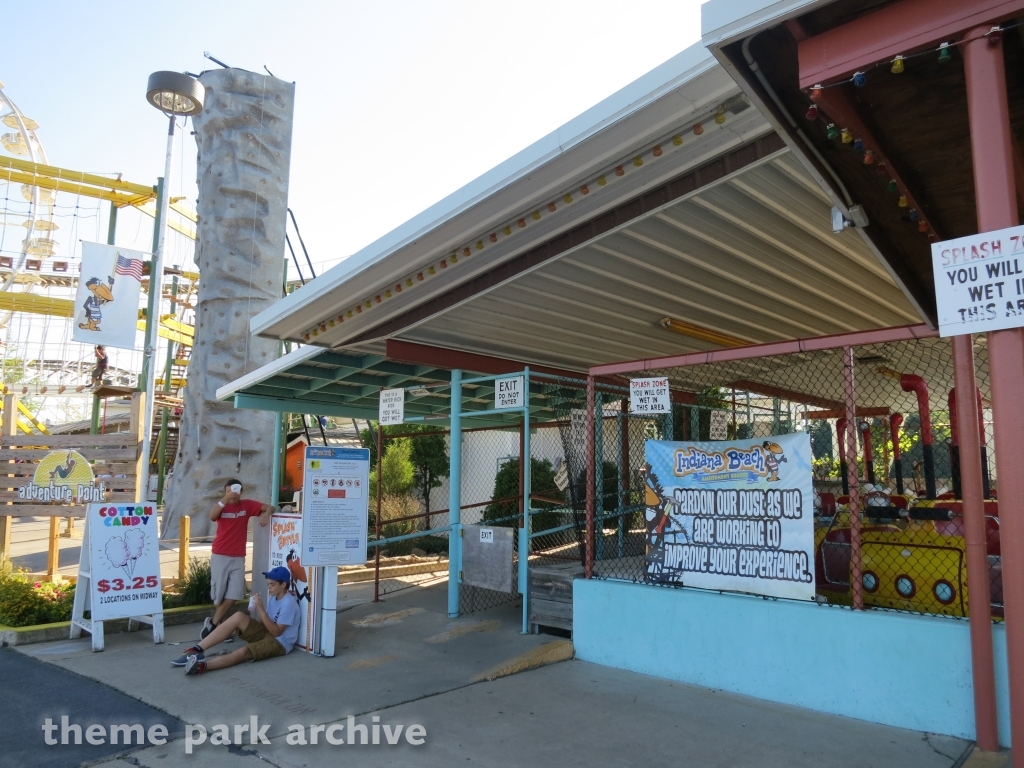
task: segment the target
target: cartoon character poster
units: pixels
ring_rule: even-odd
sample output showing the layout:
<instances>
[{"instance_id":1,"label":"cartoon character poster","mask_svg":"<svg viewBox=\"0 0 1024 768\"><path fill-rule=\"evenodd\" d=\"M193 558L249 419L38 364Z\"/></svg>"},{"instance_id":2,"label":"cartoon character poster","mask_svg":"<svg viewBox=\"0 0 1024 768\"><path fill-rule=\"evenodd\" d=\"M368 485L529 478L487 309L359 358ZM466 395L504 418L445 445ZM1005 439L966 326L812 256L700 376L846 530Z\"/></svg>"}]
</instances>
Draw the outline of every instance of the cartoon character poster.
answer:
<instances>
[{"instance_id":1,"label":"cartoon character poster","mask_svg":"<svg viewBox=\"0 0 1024 768\"><path fill-rule=\"evenodd\" d=\"M143 268L147 255L141 252L113 246L82 241L82 268L76 293L73 332L73 340L88 344L130 349L135 347Z\"/></svg>"},{"instance_id":2,"label":"cartoon character poster","mask_svg":"<svg viewBox=\"0 0 1024 768\"><path fill-rule=\"evenodd\" d=\"M646 579L651 582L799 599L815 598L813 546L813 492L810 439L807 433L798 433L745 440L702 442L646 441Z\"/></svg>"},{"instance_id":3,"label":"cartoon character poster","mask_svg":"<svg viewBox=\"0 0 1024 768\"><path fill-rule=\"evenodd\" d=\"M279 512L271 516L270 568L283 566L288 569L291 577L290 590L300 604L300 622L297 646L308 651L313 648L312 628L314 624L313 619L313 569L303 566L300 558L301 548L302 514L297 514Z\"/></svg>"}]
</instances>

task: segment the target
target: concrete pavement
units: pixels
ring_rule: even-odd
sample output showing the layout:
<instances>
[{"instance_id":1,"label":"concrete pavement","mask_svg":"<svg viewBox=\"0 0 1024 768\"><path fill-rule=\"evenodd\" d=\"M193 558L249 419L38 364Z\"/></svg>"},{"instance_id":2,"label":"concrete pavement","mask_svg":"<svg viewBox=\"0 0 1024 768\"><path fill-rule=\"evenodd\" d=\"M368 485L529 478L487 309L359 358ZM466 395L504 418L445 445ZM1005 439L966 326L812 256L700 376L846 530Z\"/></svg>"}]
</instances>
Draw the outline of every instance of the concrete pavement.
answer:
<instances>
[{"instance_id":1,"label":"concrete pavement","mask_svg":"<svg viewBox=\"0 0 1024 768\"><path fill-rule=\"evenodd\" d=\"M224 746L199 745L187 756L183 740L131 751L125 760L110 757L104 765L173 768L180 765L257 766L257 760L280 766L329 766L356 750L360 766L530 765L537 768L593 765L758 766L950 768L965 751L966 742L835 717L575 661L555 664L484 682L498 671L529 667L533 658L557 658L558 637L519 634L520 614L512 604L454 621L446 619L444 581L431 586L407 588L378 604L370 603L372 584L340 589L336 658L322 660L297 651L287 657L188 678L167 663L183 646L153 646L142 633L109 637L105 653L91 654L87 640L25 647L22 652L66 670L101 681L183 721L207 726L246 724L256 715L271 744ZM426 730L425 744L341 745L325 744L322 731L317 745L287 743L289 726L301 726L307 738L309 725L342 723L333 734L347 741L348 715L372 728L374 716L392 728L420 723ZM199 626L169 627L168 642L193 642Z\"/></svg>"}]
</instances>

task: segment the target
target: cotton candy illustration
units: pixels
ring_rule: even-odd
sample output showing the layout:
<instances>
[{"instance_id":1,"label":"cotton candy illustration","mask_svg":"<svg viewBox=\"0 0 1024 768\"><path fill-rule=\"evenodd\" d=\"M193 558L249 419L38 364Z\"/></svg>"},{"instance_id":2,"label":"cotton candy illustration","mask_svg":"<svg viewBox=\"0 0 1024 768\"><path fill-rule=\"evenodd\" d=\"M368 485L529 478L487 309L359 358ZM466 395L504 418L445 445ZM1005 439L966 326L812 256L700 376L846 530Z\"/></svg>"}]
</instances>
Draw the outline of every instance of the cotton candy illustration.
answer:
<instances>
[{"instance_id":1,"label":"cotton candy illustration","mask_svg":"<svg viewBox=\"0 0 1024 768\"><path fill-rule=\"evenodd\" d=\"M123 539L115 537L108 540L105 546L105 553L112 567L116 568L120 567L125 571L126 575L131 576L126 566L131 557L129 547Z\"/></svg>"},{"instance_id":2,"label":"cotton candy illustration","mask_svg":"<svg viewBox=\"0 0 1024 768\"><path fill-rule=\"evenodd\" d=\"M133 575L137 559L142 555L145 544L145 536L144 531L134 528L125 532L124 539L130 558L129 563L130 575Z\"/></svg>"}]
</instances>

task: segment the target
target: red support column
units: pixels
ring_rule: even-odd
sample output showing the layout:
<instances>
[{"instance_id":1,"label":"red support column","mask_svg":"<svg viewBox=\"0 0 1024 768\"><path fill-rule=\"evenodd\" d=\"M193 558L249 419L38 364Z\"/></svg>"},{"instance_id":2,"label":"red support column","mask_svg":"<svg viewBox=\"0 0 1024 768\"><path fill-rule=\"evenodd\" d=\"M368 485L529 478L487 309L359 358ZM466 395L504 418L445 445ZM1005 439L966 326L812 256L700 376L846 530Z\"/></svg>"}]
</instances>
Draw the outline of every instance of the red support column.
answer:
<instances>
[{"instance_id":1,"label":"red support column","mask_svg":"<svg viewBox=\"0 0 1024 768\"><path fill-rule=\"evenodd\" d=\"M955 382L955 408L959 428L960 482L967 554L967 582L971 639L973 684L977 744L981 750L995 751L999 749L994 675L988 559L981 460L981 447L976 400L975 364L972 338L969 334L952 337L952 347Z\"/></svg>"},{"instance_id":2,"label":"red support column","mask_svg":"<svg viewBox=\"0 0 1024 768\"><path fill-rule=\"evenodd\" d=\"M839 437L846 442L845 454L847 463L848 493L849 502L851 559L850 568L850 579L852 599L852 607L856 610L863 609L862 562L861 555L861 522L859 488L859 476L857 468L858 448L855 391L855 365L853 347L844 347L845 434Z\"/></svg>"},{"instance_id":3,"label":"red support column","mask_svg":"<svg viewBox=\"0 0 1024 768\"><path fill-rule=\"evenodd\" d=\"M988 346L999 499L1004 601L1009 677L1011 738L1021 755L1013 763L1024 766L1024 612L1024 474L1019 470L1024 464L1024 343L1020 329L988 333ZM1018 225L1011 132L1007 99L1004 58L1001 42L986 36L992 27L983 25L966 33L961 49L964 59L979 233ZM959 400L967 404L959 408L961 437L978 435L978 430L966 427L966 416L975 412L973 387L957 385Z\"/></svg>"},{"instance_id":4,"label":"red support column","mask_svg":"<svg viewBox=\"0 0 1024 768\"><path fill-rule=\"evenodd\" d=\"M592 577L595 551L595 511L596 507L595 488L596 477L595 440L596 402L595 377L590 374L587 378L585 427L586 481L586 529L585 534L586 540L585 575L588 579Z\"/></svg>"}]
</instances>

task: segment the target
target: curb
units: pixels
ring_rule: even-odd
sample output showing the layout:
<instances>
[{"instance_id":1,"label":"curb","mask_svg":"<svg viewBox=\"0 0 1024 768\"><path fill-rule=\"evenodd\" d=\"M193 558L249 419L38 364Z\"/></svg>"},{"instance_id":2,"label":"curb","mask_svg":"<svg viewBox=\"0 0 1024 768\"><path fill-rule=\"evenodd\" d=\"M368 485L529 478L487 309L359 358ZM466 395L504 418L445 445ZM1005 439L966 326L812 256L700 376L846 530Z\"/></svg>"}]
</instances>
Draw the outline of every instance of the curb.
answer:
<instances>
[{"instance_id":1,"label":"curb","mask_svg":"<svg viewBox=\"0 0 1024 768\"><path fill-rule=\"evenodd\" d=\"M10 647L68 639L70 635L71 621L24 627L8 627L0 624L0 647ZM167 609L163 611L165 627L200 622L212 613L214 606L210 605L189 606ZM104 622L104 635L139 631L143 626L136 623L132 631L128 629L128 619L117 619ZM236 602L236 610L247 604L245 600Z\"/></svg>"},{"instance_id":2,"label":"curb","mask_svg":"<svg viewBox=\"0 0 1024 768\"><path fill-rule=\"evenodd\" d=\"M387 578L428 573L443 572L447 573L449 568L447 559L445 561L415 564L380 567L381 578ZM373 567L346 572L338 571L338 583L343 584L373 581L375 572Z\"/></svg>"}]
</instances>

